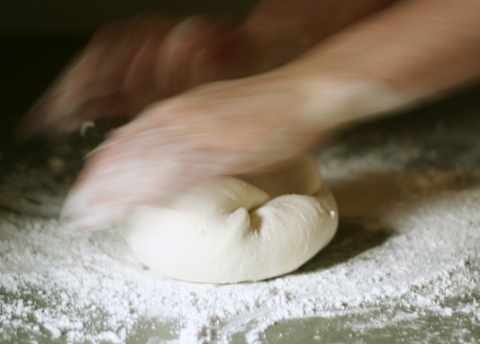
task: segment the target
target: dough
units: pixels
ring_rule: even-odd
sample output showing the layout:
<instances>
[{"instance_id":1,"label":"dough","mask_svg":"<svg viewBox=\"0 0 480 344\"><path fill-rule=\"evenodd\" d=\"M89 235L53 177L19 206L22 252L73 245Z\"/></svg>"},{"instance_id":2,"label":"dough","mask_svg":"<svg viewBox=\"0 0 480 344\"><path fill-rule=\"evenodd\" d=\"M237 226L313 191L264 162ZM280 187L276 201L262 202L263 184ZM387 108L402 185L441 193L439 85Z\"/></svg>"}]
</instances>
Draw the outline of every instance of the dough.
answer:
<instances>
[{"instance_id":1,"label":"dough","mask_svg":"<svg viewBox=\"0 0 480 344\"><path fill-rule=\"evenodd\" d=\"M333 196L322 183L318 165L312 157L303 157L288 166L276 171L255 176L219 177L200 184L167 208L148 206L137 207L126 222L123 232L127 242L143 263L163 275L178 280L212 283L230 283L260 280L284 274L295 270L311 258L332 239L338 224L337 208Z\"/></svg>"}]
</instances>

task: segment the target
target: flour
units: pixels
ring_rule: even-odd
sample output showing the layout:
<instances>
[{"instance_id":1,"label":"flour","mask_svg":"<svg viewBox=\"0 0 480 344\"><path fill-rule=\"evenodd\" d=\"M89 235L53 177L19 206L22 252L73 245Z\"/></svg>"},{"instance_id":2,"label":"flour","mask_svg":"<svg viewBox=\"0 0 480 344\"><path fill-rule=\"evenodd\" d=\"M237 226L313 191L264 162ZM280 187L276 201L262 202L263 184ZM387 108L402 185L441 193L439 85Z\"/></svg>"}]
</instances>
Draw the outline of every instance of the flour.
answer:
<instances>
[{"instance_id":1,"label":"flour","mask_svg":"<svg viewBox=\"0 0 480 344\"><path fill-rule=\"evenodd\" d=\"M442 169L440 161L430 156L429 165L418 168L419 160L430 152L428 138L414 143L411 139L399 137L378 146L365 138L347 140L328 149L319 156L325 181L337 198L341 217L339 232L331 244L297 272L263 282L216 286L175 281L160 277L140 264L114 229L82 235L70 235L55 220L72 177L61 169L71 163L56 156L40 167L18 166L6 174L0 187L0 343L169 343L292 343L299 332L295 332L295 325L317 324L307 341L325 343L352 340L362 343L390 333L406 342L451 342L474 343L479 338L480 311L478 287L480 280L480 169L469 160L480 148L480 143L463 155L458 150L451 156L467 163L457 165L456 170ZM284 328L279 335L274 330Z\"/></svg>"}]
</instances>

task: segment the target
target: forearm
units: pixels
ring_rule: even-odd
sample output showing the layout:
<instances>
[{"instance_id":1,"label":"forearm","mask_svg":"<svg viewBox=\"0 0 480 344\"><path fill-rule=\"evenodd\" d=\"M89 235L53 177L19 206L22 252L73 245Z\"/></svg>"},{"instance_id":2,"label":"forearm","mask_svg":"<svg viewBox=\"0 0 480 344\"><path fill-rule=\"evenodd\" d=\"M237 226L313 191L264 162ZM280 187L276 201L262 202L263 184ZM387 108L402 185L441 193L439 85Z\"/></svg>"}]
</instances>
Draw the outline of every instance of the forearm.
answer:
<instances>
[{"instance_id":1,"label":"forearm","mask_svg":"<svg viewBox=\"0 0 480 344\"><path fill-rule=\"evenodd\" d=\"M250 15L242 26L243 30L252 34L266 57L263 61L265 70L274 68L289 61L313 46L322 39L383 8L394 0L269 0L265 0L255 7Z\"/></svg>"},{"instance_id":2,"label":"forearm","mask_svg":"<svg viewBox=\"0 0 480 344\"><path fill-rule=\"evenodd\" d=\"M330 76L336 80L340 79L352 84L377 85L362 96L381 103L384 96L392 101L390 106L387 101L380 110L398 107L400 103L409 103L435 96L440 93L480 78L480 2L475 0L458 1L454 0L412 0L399 3L347 29L319 44L302 58L286 67L299 75L315 74L318 80L324 80ZM369 115L373 112L365 107L364 111L350 112L352 119ZM363 97L356 93L354 97L359 101ZM373 90L378 87L378 96Z\"/></svg>"}]
</instances>

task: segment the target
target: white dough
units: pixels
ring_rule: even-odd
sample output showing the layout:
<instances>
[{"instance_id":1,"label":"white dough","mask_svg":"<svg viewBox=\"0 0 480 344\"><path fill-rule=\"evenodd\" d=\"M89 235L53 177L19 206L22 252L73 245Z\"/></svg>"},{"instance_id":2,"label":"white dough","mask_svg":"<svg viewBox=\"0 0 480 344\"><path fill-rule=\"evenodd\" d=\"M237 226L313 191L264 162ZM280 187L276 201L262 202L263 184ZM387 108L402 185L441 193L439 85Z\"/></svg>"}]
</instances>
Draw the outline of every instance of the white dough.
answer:
<instances>
[{"instance_id":1,"label":"white dough","mask_svg":"<svg viewBox=\"0 0 480 344\"><path fill-rule=\"evenodd\" d=\"M168 277L181 280L211 283L231 283L266 279L293 271L310 259L321 249L327 245L334 235L338 224L338 215L334 198L326 187L322 185L320 173L316 161L309 157L303 157L294 164L277 171L257 176L231 177L219 177L200 184L167 208L141 206L134 209L123 229L126 240L141 261L154 270Z\"/></svg>"}]
</instances>

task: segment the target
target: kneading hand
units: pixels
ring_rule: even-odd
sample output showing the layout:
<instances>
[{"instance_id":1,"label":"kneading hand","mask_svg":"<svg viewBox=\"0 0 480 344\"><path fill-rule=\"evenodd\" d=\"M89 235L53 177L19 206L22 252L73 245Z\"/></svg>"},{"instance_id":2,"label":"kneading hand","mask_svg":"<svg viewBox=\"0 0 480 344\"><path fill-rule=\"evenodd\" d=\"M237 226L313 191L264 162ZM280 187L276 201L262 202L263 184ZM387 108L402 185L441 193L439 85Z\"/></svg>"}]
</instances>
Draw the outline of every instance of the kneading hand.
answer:
<instances>
[{"instance_id":1,"label":"kneading hand","mask_svg":"<svg viewBox=\"0 0 480 344\"><path fill-rule=\"evenodd\" d=\"M95 151L83 173L72 190L64 209L64 216L81 228L96 228L120 221L132 206L140 204L163 204L169 201L197 181L218 175L228 175L258 170L277 162L293 157L307 147L318 133L318 127L309 116L309 99L301 78L292 84L292 77L278 73L272 73L240 80L219 82L197 88L183 95L151 105L134 121L113 133L112 137Z\"/></svg>"},{"instance_id":2,"label":"kneading hand","mask_svg":"<svg viewBox=\"0 0 480 344\"><path fill-rule=\"evenodd\" d=\"M84 121L105 121L115 124L137 115L145 106L156 100L174 95L199 84L215 80L231 78L251 74L258 61L257 48L245 32L238 30L230 23L224 20L204 17L174 18L158 15L152 15L112 25L99 31L83 51L76 57L35 105L23 121L19 130L19 136L26 139L45 132L51 135L68 133L78 129Z\"/></svg>"},{"instance_id":3,"label":"kneading hand","mask_svg":"<svg viewBox=\"0 0 480 344\"><path fill-rule=\"evenodd\" d=\"M322 39L384 6L392 0L363 0L353 3L349 1L287 0L268 0L260 2L242 25L235 25L230 21L201 16L186 18L177 18L160 15L143 16L106 27L98 32L83 51L75 58L34 106L19 127L18 134L19 138L27 139L42 133L53 135L64 134L77 130L84 121L100 120L112 124L117 124L137 115L147 105L154 101L175 95L197 85L212 81L244 77L270 70L290 61Z\"/></svg>"}]
</instances>

